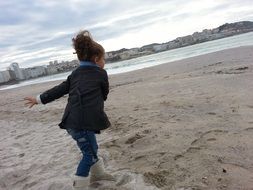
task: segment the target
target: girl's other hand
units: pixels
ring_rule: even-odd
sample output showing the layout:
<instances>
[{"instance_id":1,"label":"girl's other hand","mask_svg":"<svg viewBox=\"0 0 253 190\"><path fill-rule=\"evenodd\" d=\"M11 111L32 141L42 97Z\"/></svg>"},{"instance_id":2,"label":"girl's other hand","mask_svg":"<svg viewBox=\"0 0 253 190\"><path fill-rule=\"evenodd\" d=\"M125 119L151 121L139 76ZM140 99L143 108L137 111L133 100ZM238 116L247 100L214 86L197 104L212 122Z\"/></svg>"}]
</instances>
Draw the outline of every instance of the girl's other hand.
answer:
<instances>
[{"instance_id":1,"label":"girl's other hand","mask_svg":"<svg viewBox=\"0 0 253 190\"><path fill-rule=\"evenodd\" d=\"M26 101L25 106L29 106L29 108L33 107L35 105L39 103L37 102L36 98L32 97L25 97L24 100Z\"/></svg>"}]
</instances>

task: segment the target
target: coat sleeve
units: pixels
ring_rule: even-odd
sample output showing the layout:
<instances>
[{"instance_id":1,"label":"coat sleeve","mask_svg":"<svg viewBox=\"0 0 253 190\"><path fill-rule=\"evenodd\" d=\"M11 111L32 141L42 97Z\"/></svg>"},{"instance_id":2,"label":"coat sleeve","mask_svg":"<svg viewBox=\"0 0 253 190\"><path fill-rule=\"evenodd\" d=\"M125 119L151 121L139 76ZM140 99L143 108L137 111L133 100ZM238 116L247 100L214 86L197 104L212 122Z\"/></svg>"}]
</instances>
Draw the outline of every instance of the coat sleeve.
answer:
<instances>
[{"instance_id":1,"label":"coat sleeve","mask_svg":"<svg viewBox=\"0 0 253 190\"><path fill-rule=\"evenodd\" d=\"M107 97L107 96L109 93L109 84L107 72L104 70L102 85L102 92L104 101L106 101Z\"/></svg>"},{"instance_id":2,"label":"coat sleeve","mask_svg":"<svg viewBox=\"0 0 253 190\"><path fill-rule=\"evenodd\" d=\"M60 84L46 91L40 95L40 99L42 104L46 104L55 100L56 99L57 99L69 93L70 84L70 80L71 76L70 74L67 79L68 80L66 80Z\"/></svg>"}]
</instances>

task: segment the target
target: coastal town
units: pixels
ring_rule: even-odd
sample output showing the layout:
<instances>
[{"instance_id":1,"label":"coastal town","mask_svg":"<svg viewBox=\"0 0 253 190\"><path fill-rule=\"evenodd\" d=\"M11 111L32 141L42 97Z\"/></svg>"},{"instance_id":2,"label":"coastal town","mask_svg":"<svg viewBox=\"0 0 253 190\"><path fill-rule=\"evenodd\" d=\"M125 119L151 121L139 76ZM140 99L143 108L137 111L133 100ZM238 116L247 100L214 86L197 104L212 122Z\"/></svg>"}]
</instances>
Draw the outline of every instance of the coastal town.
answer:
<instances>
[{"instance_id":1,"label":"coastal town","mask_svg":"<svg viewBox=\"0 0 253 190\"><path fill-rule=\"evenodd\" d=\"M144 47L127 49L124 48L116 51L106 52L105 58L107 63L111 63L115 62L152 54L173 49L187 46L208 41L219 39L231 36L249 32L253 32L253 22L247 21L243 21L241 22L231 23L229 24L227 23L216 28L212 29L205 29L201 32L196 32L191 35L180 37L168 42L160 44L156 43L143 46ZM77 67L79 64L77 60L59 62L57 60L51 61L48 65L38 66L27 68L20 68L18 63L11 63L9 67L5 70L0 72L0 85L14 83L21 81L44 76L53 75L59 73L70 71Z\"/></svg>"}]
</instances>

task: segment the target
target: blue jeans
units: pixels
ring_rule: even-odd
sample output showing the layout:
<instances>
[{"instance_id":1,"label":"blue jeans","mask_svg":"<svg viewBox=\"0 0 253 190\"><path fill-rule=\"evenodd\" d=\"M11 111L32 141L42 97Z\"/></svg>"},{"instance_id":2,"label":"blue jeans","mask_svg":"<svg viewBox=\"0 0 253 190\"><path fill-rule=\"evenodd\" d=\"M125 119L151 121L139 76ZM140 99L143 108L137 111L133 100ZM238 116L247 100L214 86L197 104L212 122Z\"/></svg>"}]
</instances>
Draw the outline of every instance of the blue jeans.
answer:
<instances>
[{"instance_id":1,"label":"blue jeans","mask_svg":"<svg viewBox=\"0 0 253 190\"><path fill-rule=\"evenodd\" d=\"M66 129L67 131L77 143L77 144L83 155L83 156L77 168L76 175L79 176L87 177L89 174L90 169L92 165L96 163L98 161L97 150L98 152L98 147L96 139L95 132L86 130Z\"/></svg>"}]
</instances>

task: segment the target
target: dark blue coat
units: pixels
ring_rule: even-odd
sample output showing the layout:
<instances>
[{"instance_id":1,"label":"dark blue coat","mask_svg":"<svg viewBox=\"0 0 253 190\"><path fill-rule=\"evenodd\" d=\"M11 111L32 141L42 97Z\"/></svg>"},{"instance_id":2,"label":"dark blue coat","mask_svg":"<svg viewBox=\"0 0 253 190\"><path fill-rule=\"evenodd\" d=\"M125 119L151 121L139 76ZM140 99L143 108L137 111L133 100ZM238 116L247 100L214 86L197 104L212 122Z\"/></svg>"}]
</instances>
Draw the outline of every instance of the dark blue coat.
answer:
<instances>
[{"instance_id":1,"label":"dark blue coat","mask_svg":"<svg viewBox=\"0 0 253 190\"><path fill-rule=\"evenodd\" d=\"M82 129L95 131L99 131L107 128L111 125L106 114L104 111L104 102L107 98L109 91L109 87L108 76L105 70L98 67L90 66L86 66L84 67L80 66L75 70L68 76L67 80L40 95L41 103L46 104L65 95L65 94L69 94L68 101L62 119L61 123L59 124L60 128L66 129L67 128Z\"/></svg>"}]
</instances>

